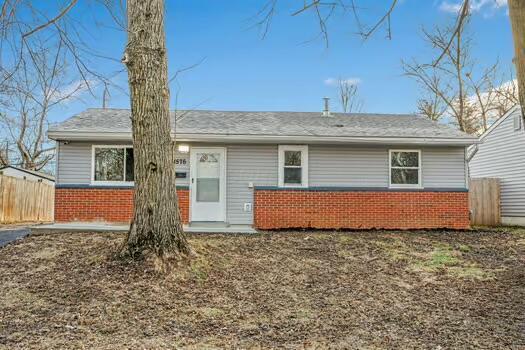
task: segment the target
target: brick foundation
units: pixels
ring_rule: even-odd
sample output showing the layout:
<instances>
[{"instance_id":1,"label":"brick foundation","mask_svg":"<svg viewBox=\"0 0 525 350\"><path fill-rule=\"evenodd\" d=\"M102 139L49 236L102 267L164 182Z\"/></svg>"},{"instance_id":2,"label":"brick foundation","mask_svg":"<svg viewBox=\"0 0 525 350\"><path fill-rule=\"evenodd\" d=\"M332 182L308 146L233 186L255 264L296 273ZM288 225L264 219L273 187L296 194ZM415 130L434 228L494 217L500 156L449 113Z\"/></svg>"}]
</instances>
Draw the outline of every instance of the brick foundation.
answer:
<instances>
[{"instance_id":1,"label":"brick foundation","mask_svg":"<svg viewBox=\"0 0 525 350\"><path fill-rule=\"evenodd\" d=\"M439 228L466 229L470 226L469 217L468 192L392 191L355 191L281 190L255 189L254 194L254 215L255 227L261 229L307 228L330 229L423 229Z\"/></svg>"},{"instance_id":2,"label":"brick foundation","mask_svg":"<svg viewBox=\"0 0 525 350\"><path fill-rule=\"evenodd\" d=\"M55 222L99 222L122 223L130 223L133 212L133 188L117 188L113 187L107 188L66 188L57 187L55 190ZM188 223L189 219L189 189L177 189L179 206L183 223Z\"/></svg>"}]
</instances>

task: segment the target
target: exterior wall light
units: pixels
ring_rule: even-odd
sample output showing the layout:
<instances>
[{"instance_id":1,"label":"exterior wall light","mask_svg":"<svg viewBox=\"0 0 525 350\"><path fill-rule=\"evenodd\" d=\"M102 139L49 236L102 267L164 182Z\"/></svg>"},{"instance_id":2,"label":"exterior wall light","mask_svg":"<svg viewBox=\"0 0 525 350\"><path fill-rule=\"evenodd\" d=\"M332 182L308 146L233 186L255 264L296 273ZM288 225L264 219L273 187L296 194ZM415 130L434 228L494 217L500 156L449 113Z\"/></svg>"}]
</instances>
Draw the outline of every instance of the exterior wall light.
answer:
<instances>
[{"instance_id":1,"label":"exterior wall light","mask_svg":"<svg viewBox=\"0 0 525 350\"><path fill-rule=\"evenodd\" d=\"M189 151L189 145L178 145L178 151L181 153L188 153Z\"/></svg>"}]
</instances>

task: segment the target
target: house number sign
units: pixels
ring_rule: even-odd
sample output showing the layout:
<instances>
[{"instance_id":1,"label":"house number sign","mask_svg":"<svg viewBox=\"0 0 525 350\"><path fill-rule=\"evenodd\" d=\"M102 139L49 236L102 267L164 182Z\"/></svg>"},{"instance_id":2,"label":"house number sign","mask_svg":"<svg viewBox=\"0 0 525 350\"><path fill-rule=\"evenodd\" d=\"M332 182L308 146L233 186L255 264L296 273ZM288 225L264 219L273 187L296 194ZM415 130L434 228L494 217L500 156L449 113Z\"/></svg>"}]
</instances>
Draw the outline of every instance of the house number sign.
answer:
<instances>
[{"instance_id":1,"label":"house number sign","mask_svg":"<svg viewBox=\"0 0 525 350\"><path fill-rule=\"evenodd\" d=\"M183 158L176 158L175 163L177 165L186 165L187 163L187 159Z\"/></svg>"}]
</instances>

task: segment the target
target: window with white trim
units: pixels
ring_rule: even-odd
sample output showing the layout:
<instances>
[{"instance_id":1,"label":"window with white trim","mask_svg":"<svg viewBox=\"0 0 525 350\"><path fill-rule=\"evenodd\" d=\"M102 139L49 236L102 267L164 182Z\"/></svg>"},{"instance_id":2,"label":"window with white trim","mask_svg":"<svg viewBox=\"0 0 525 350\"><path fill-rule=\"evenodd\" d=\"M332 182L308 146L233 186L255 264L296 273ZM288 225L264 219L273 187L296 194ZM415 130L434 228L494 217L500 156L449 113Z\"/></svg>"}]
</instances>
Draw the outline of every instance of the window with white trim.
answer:
<instances>
[{"instance_id":1,"label":"window with white trim","mask_svg":"<svg viewBox=\"0 0 525 350\"><path fill-rule=\"evenodd\" d=\"M93 146L93 171L92 178L94 183L130 183L134 181L134 165L133 148L126 146Z\"/></svg>"},{"instance_id":2,"label":"window with white trim","mask_svg":"<svg viewBox=\"0 0 525 350\"><path fill-rule=\"evenodd\" d=\"M390 187L421 187L421 154L420 150L390 150L389 153L390 177Z\"/></svg>"},{"instance_id":3,"label":"window with white trim","mask_svg":"<svg viewBox=\"0 0 525 350\"><path fill-rule=\"evenodd\" d=\"M308 146L302 145L303 146L291 145L279 145L279 187L308 187Z\"/></svg>"}]
</instances>

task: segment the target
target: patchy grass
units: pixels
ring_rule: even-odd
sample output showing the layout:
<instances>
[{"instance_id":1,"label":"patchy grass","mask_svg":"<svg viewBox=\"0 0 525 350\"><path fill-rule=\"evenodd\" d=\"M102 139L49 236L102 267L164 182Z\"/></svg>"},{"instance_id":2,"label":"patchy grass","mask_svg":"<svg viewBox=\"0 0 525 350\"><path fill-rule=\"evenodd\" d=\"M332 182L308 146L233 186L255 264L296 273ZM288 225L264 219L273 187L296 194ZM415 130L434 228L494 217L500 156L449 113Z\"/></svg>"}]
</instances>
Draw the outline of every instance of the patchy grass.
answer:
<instances>
[{"instance_id":1,"label":"patchy grass","mask_svg":"<svg viewBox=\"0 0 525 350\"><path fill-rule=\"evenodd\" d=\"M476 262L468 258L468 253L472 252L472 248L469 244L459 243L453 245L439 241L431 243L427 240L416 239L415 242L404 242L398 235L385 241L375 241L374 244L381 248L390 259L396 262L403 262L407 264L407 269L417 272L423 272L433 274L443 274L453 278L461 278L490 279L495 277L495 271L489 268L480 268ZM427 243L420 249L414 249L413 244L417 241ZM519 244L519 239L514 243Z\"/></svg>"},{"instance_id":2,"label":"patchy grass","mask_svg":"<svg viewBox=\"0 0 525 350\"><path fill-rule=\"evenodd\" d=\"M451 246L445 245L441 245L434 248L430 255L429 259L423 264L431 270L445 268L449 266L456 266L460 264L460 254L456 251L452 250Z\"/></svg>"},{"instance_id":3,"label":"patchy grass","mask_svg":"<svg viewBox=\"0 0 525 350\"><path fill-rule=\"evenodd\" d=\"M0 250L0 348L80 348L114 349L127 348L156 349L189 348L362 348L518 348L525 343L525 230L516 228L482 229L471 232L406 232L370 231L343 233L335 232L288 232L253 235L192 235L189 240L197 255L190 261L179 261L170 274L159 273L154 261L127 263L112 258L124 236L110 233L71 233L35 235Z\"/></svg>"},{"instance_id":4,"label":"patchy grass","mask_svg":"<svg viewBox=\"0 0 525 350\"><path fill-rule=\"evenodd\" d=\"M444 244L440 244L432 248L432 251L426 254L420 254L421 258L412 264L414 267L418 267L422 270L429 272L433 272L446 269L449 267L461 265L463 262L461 258L461 254L458 250L454 250L448 245Z\"/></svg>"},{"instance_id":5,"label":"patchy grass","mask_svg":"<svg viewBox=\"0 0 525 350\"><path fill-rule=\"evenodd\" d=\"M464 253L467 253L471 251L471 247L469 245L463 244L459 244L458 246L458 250Z\"/></svg>"},{"instance_id":6,"label":"patchy grass","mask_svg":"<svg viewBox=\"0 0 525 350\"><path fill-rule=\"evenodd\" d=\"M494 271L490 269L482 269L475 263L469 262L463 259L461 252L466 252L460 248L458 250L454 250L448 246L439 246L434 249L425 260L417 262L412 265L412 268L416 270L435 273L440 271L443 273L453 277L462 278L473 278L482 280L494 278Z\"/></svg>"}]
</instances>

